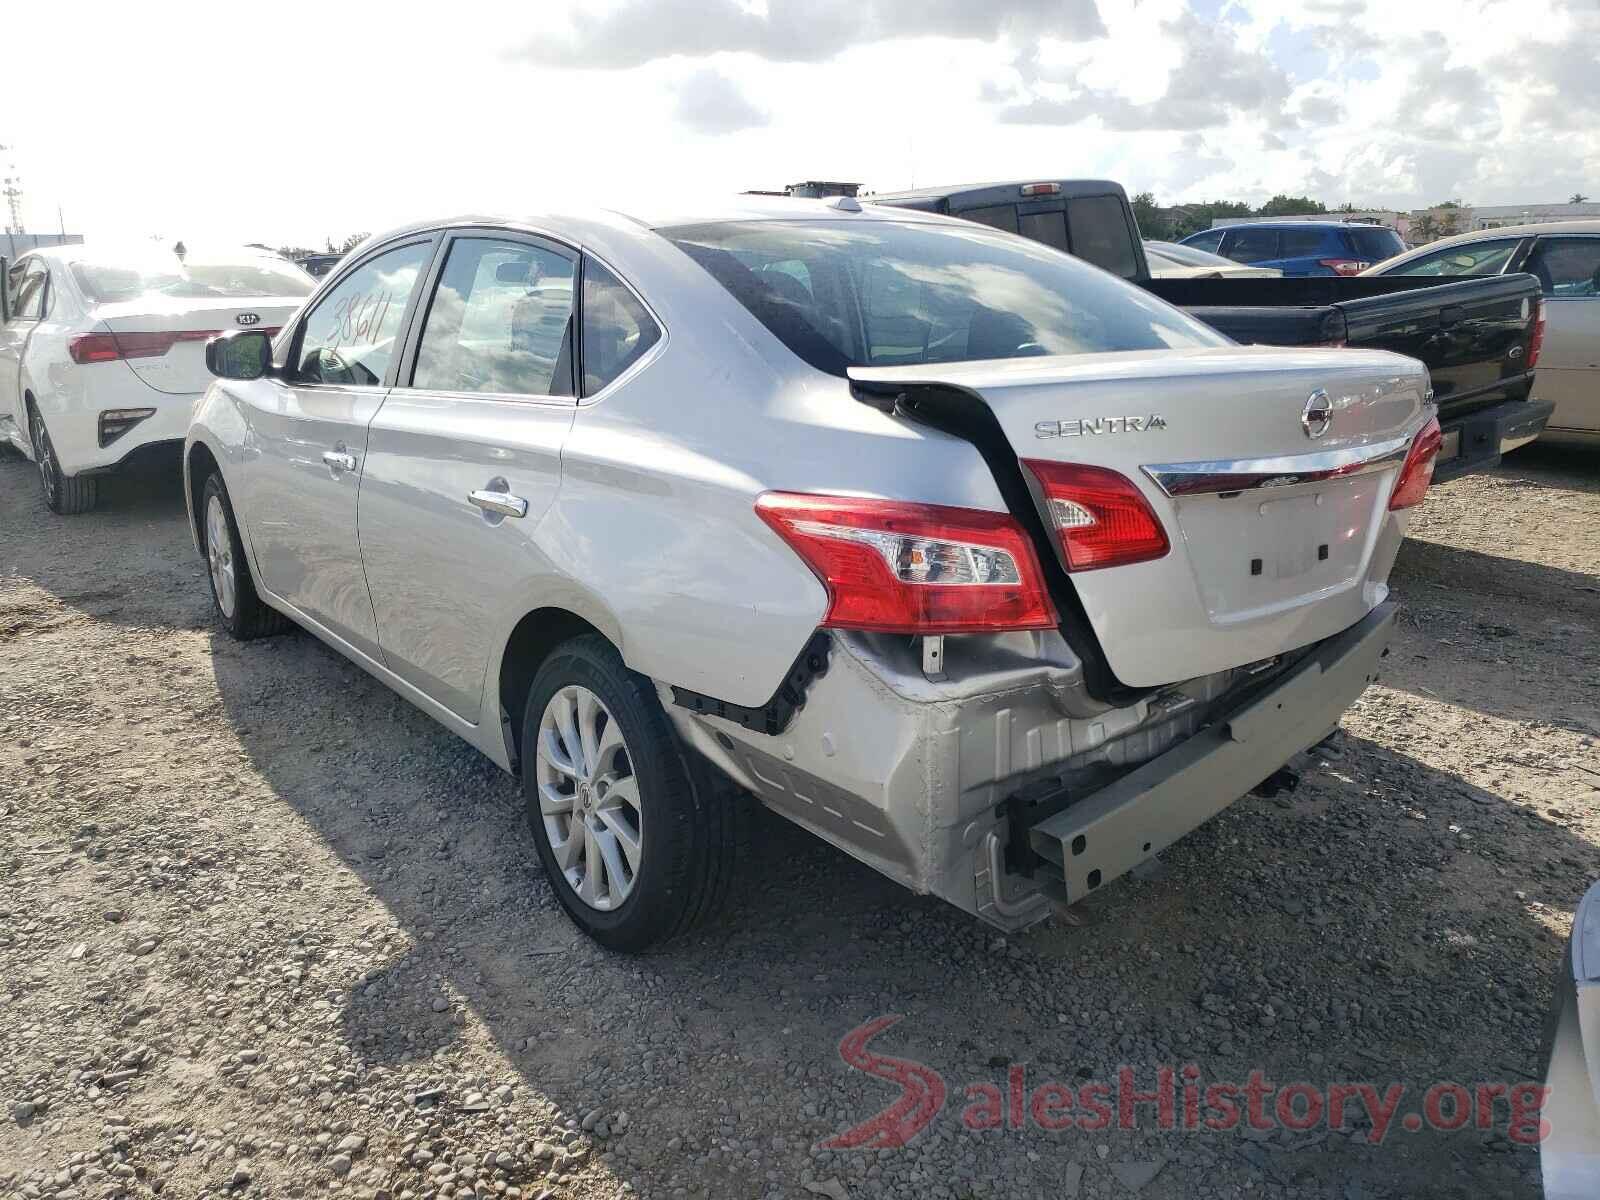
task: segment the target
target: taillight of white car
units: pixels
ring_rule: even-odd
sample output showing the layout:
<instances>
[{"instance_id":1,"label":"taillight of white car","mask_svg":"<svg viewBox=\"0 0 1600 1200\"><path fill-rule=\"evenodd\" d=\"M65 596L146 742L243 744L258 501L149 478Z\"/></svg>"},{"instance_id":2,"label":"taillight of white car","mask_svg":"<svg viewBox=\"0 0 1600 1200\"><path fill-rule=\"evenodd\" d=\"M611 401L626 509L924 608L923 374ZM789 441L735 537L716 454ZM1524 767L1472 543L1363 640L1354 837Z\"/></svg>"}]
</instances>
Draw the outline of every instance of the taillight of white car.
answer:
<instances>
[{"instance_id":1,"label":"taillight of white car","mask_svg":"<svg viewBox=\"0 0 1600 1200\"><path fill-rule=\"evenodd\" d=\"M829 603L822 624L831 628L928 635L1050 628L1059 622L1043 581L1042 570L1026 533L1012 516L990 511L877 499L771 492L758 497L755 511L802 558L828 590Z\"/></svg>"},{"instance_id":2,"label":"taillight of white car","mask_svg":"<svg viewBox=\"0 0 1600 1200\"><path fill-rule=\"evenodd\" d=\"M1033 476L1043 497L1045 511L1059 540L1067 570L1078 572L1159 559L1168 553L1171 545L1159 520L1138 488L1126 477L1113 470L1085 464L1025 459L1023 464Z\"/></svg>"},{"instance_id":3,"label":"taillight of white car","mask_svg":"<svg viewBox=\"0 0 1600 1200\"><path fill-rule=\"evenodd\" d=\"M1438 454L1442 444L1442 433L1437 417L1430 419L1414 438L1388 504L1389 511L1396 511L1422 504L1431 483Z\"/></svg>"}]
</instances>

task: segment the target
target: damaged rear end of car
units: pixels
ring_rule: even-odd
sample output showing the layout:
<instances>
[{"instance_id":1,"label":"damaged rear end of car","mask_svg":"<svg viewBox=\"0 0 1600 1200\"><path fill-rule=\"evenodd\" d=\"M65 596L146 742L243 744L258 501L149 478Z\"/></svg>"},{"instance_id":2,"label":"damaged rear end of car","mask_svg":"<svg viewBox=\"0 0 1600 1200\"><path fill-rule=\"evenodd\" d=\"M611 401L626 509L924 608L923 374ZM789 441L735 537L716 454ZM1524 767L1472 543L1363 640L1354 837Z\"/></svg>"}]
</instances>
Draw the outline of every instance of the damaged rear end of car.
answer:
<instances>
[{"instance_id":1,"label":"damaged rear end of car","mask_svg":"<svg viewBox=\"0 0 1600 1200\"><path fill-rule=\"evenodd\" d=\"M1226 807L1336 728L1341 715L1377 675L1395 614L1386 583L1411 508L1425 493L1440 440L1425 367L1385 352L1242 348L1187 326L1182 315L1086 267L1084 292L1113 288L1088 317L1032 317L1050 298L1028 296L1024 269L984 262L961 310L957 271L910 263L887 286L856 276L862 337L892 345L891 354L856 349L822 308L827 266L821 254L804 265L810 302L788 281L767 297L715 255L733 244L742 272L769 269L748 243L699 233L691 252L792 349L836 377L840 402L866 404L905 426L964 440L979 455L1005 511L926 505L906 496L834 495L775 488L756 498L756 515L811 569L828 594L826 615L788 680L782 719L765 724L679 693L673 717L694 748L765 803L916 891L938 895L1006 931L1022 928L1104 887ZM913 317L871 311L876 298L920 286ZM850 237L819 238L830 254Z\"/></svg>"}]
</instances>

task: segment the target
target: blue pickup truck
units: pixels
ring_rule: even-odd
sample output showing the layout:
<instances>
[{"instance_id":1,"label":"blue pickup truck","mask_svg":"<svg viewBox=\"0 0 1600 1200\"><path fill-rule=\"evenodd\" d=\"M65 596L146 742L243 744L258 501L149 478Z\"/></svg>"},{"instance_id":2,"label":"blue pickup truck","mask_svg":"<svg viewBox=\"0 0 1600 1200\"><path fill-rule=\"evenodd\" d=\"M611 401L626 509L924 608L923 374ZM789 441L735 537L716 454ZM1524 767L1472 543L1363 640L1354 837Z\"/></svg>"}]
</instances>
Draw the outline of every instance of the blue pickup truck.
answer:
<instances>
[{"instance_id":1,"label":"blue pickup truck","mask_svg":"<svg viewBox=\"0 0 1600 1200\"><path fill-rule=\"evenodd\" d=\"M1396 231L1376 224L1328 221L1265 221L1240 223L1201 231L1183 239L1181 243L1248 265L1280 269L1285 276L1353 276L1380 261L1402 253L1406 247Z\"/></svg>"}]
</instances>

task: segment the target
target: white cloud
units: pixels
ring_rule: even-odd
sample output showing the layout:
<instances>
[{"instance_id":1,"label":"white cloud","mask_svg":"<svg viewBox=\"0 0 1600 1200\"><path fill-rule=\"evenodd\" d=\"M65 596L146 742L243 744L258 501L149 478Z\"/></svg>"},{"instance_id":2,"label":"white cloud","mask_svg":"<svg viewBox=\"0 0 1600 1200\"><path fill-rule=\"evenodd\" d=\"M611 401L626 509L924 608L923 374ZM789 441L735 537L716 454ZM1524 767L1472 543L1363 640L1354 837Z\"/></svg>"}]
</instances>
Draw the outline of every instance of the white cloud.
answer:
<instances>
[{"instance_id":1,"label":"white cloud","mask_svg":"<svg viewBox=\"0 0 1600 1200\"><path fill-rule=\"evenodd\" d=\"M1097 5L1090 0L663 0L555 0L519 11L487 0L459 0L421 26L378 5L343 7L283 0L266 21L257 10L187 1L164 6L158 24L136 6L22 6L7 15L7 46L50 49L6 55L7 95L41 97L40 103L9 105L0 134L25 185L27 224L53 230L59 202L69 228L89 233L309 243L433 215L470 211L532 212L579 197L626 209L632 196L774 187L802 177L856 179L874 188L1045 175L1110 177L1169 201L1311 192L1326 202L1415 206L1453 196L1478 204L1561 200L1576 190L1600 195L1599 18L1591 0L1414 0L1403 11L1358 0L1232 0L1203 18L1179 0Z\"/></svg>"}]
</instances>

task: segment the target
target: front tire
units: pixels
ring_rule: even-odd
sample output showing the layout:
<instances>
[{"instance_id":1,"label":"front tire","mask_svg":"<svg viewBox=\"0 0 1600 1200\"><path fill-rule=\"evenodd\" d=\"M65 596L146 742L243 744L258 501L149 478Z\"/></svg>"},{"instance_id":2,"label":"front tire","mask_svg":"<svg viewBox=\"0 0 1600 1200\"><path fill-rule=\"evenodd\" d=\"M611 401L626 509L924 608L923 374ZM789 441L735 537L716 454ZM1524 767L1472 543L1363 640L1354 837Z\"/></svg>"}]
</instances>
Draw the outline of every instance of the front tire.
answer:
<instances>
[{"instance_id":1,"label":"front tire","mask_svg":"<svg viewBox=\"0 0 1600 1200\"><path fill-rule=\"evenodd\" d=\"M36 406L29 404L30 435L46 504L51 511L61 515L76 515L93 510L97 500L97 480L93 477L67 477L62 472L45 424Z\"/></svg>"},{"instance_id":2,"label":"front tire","mask_svg":"<svg viewBox=\"0 0 1600 1200\"><path fill-rule=\"evenodd\" d=\"M612 645L598 635L586 635L562 644L544 661L531 686L523 719L521 760L525 801L539 856L563 910L587 935L610 950L640 952L687 931L721 905L737 858L732 801L707 787L697 787L651 681L627 668Z\"/></svg>"},{"instance_id":3,"label":"front tire","mask_svg":"<svg viewBox=\"0 0 1600 1200\"><path fill-rule=\"evenodd\" d=\"M280 632L288 626L287 618L261 601L254 587L242 541L226 488L219 473L213 472L207 479L202 490L199 514L203 553L206 559L208 581L217 615L230 634L238 640L250 640Z\"/></svg>"}]
</instances>

